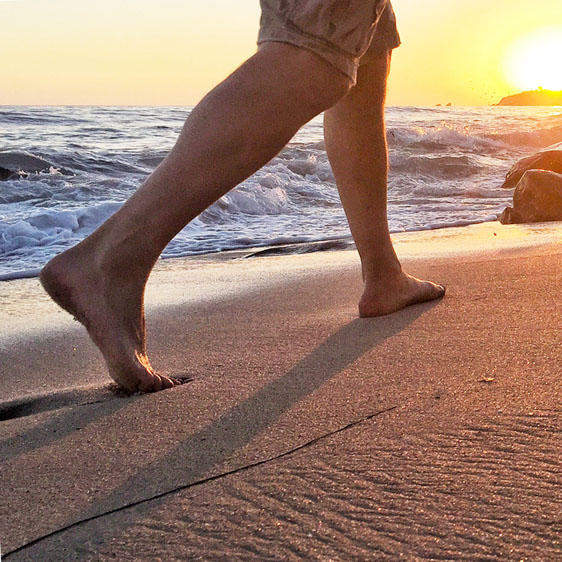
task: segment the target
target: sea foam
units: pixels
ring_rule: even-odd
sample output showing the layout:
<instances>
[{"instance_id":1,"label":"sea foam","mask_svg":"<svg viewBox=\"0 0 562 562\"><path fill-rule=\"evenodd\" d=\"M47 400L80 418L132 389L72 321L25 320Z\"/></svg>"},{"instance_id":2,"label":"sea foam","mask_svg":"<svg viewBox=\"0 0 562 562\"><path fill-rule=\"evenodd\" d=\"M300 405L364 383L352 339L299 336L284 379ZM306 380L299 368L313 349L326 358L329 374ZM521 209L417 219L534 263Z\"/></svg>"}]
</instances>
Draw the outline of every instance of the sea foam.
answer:
<instances>
[{"instance_id":1,"label":"sea foam","mask_svg":"<svg viewBox=\"0 0 562 562\"><path fill-rule=\"evenodd\" d=\"M1 108L0 124L5 132L0 147L0 165L21 173L0 183L0 279L8 279L36 272L51 257L83 239L121 207L169 151L190 109L181 108ZM389 221L392 232L431 229L493 220L510 201L511 192L499 188L511 163L539 148L562 140L562 116L551 108L493 108L388 108L387 113L387 136L390 150ZM278 156L192 221L166 248L163 257L175 257L240 248L259 247L285 243L349 238L349 231L324 146L321 117L307 124Z\"/></svg>"}]
</instances>

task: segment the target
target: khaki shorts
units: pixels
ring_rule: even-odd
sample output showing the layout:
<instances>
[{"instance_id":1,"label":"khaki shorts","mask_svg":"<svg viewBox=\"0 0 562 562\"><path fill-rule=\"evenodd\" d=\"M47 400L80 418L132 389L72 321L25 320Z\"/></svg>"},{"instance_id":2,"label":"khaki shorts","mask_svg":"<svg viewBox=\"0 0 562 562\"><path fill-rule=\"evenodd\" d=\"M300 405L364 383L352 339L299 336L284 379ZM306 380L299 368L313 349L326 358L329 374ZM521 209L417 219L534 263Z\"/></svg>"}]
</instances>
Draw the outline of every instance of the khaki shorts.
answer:
<instances>
[{"instance_id":1,"label":"khaki shorts","mask_svg":"<svg viewBox=\"0 0 562 562\"><path fill-rule=\"evenodd\" d=\"M259 45L266 42L283 42L311 50L325 59L356 82L358 66L368 61L370 57L392 50L400 45L400 39L396 26L396 19L390 0L260 0L262 11L258 41Z\"/></svg>"}]
</instances>

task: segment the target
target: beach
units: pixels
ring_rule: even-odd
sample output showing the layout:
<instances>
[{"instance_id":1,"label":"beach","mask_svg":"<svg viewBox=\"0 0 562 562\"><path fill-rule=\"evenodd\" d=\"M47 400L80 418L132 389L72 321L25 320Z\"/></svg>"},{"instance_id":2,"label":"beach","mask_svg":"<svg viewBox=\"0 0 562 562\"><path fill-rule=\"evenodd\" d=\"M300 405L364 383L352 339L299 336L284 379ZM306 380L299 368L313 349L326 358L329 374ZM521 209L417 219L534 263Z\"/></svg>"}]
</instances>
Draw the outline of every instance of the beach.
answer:
<instances>
[{"instance_id":1,"label":"beach","mask_svg":"<svg viewBox=\"0 0 562 562\"><path fill-rule=\"evenodd\" d=\"M528 10L511 3L435 2L292 0L143 3L32 3L0 0L5 87L0 88L0 562L371 561L562 562L562 105L560 0L542 0Z\"/></svg>"},{"instance_id":2,"label":"beach","mask_svg":"<svg viewBox=\"0 0 562 562\"><path fill-rule=\"evenodd\" d=\"M562 230L560 224L511 226L493 223L395 235L394 242L404 267L412 274L446 284L444 300L413 306L385 318L357 319L357 301L361 292L359 261L353 248L303 253L304 246L244 251L159 261L147 291L149 349L155 367L189 382L157 394L126 396L116 391L84 329L42 295L37 279L18 279L0 284L1 466L0 539L5 560L454 560L558 560L562 554L561 486L560 291L562 287Z\"/></svg>"}]
</instances>

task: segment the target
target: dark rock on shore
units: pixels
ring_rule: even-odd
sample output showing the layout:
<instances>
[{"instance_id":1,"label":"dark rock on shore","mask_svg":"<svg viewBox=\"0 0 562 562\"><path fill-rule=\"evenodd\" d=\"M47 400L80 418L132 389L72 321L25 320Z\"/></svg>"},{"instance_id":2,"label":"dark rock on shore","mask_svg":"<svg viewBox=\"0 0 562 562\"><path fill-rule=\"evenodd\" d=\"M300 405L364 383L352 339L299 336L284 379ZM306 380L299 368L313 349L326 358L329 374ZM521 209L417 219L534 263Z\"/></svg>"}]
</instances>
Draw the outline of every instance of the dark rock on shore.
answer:
<instances>
[{"instance_id":1,"label":"dark rock on shore","mask_svg":"<svg viewBox=\"0 0 562 562\"><path fill-rule=\"evenodd\" d=\"M562 142L546 148L529 157L522 159L513 166L508 173L502 188L512 188L516 186L527 170L550 170L558 173L562 173Z\"/></svg>"},{"instance_id":2,"label":"dark rock on shore","mask_svg":"<svg viewBox=\"0 0 562 562\"><path fill-rule=\"evenodd\" d=\"M13 174L17 174L21 172L32 173L36 173L48 171L51 167L55 167L53 164L42 158L25 152L18 152L0 151L0 167L5 170L11 171Z\"/></svg>"},{"instance_id":3,"label":"dark rock on shore","mask_svg":"<svg viewBox=\"0 0 562 562\"><path fill-rule=\"evenodd\" d=\"M9 179L14 176L14 172L13 171L6 168L0 167L0 181Z\"/></svg>"},{"instance_id":4,"label":"dark rock on shore","mask_svg":"<svg viewBox=\"0 0 562 562\"><path fill-rule=\"evenodd\" d=\"M520 214L512 207L506 207L498 219L500 223L505 225L510 224L520 224L525 222Z\"/></svg>"},{"instance_id":5,"label":"dark rock on shore","mask_svg":"<svg viewBox=\"0 0 562 562\"><path fill-rule=\"evenodd\" d=\"M0 166L0 181L3 181L13 179L18 179L27 178L29 174L26 172L19 170L13 170L5 168Z\"/></svg>"},{"instance_id":6,"label":"dark rock on shore","mask_svg":"<svg viewBox=\"0 0 562 562\"><path fill-rule=\"evenodd\" d=\"M556 221L562 221L562 174L551 171L541 170L529 170L524 173L515 190L513 199L514 203L513 208L507 207L499 219L502 224L511 224Z\"/></svg>"}]
</instances>

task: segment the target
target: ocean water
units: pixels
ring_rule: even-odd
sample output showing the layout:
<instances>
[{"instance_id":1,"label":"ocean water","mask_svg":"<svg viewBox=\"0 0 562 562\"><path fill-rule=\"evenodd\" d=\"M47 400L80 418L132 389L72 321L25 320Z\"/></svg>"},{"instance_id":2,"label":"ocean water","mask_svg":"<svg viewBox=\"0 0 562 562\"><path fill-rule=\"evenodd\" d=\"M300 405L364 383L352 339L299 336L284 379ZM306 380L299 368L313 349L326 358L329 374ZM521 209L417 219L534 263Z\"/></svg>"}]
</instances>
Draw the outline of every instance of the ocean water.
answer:
<instances>
[{"instance_id":1,"label":"ocean water","mask_svg":"<svg viewBox=\"0 0 562 562\"><path fill-rule=\"evenodd\" d=\"M0 280L35 275L46 260L83 239L121 206L170 150L191 108L177 107L4 107L0 107L0 167L22 170L21 176L0 182ZM562 107L527 108L497 107L446 108L391 107L387 109L387 133L390 152L389 219L392 232L413 231L493 221L511 201L513 191L499 189L505 175L513 163L539 149L562 140ZM283 151L256 174L230 192L188 225L167 247L162 257L166 258L288 243L348 238L350 234L324 148L321 116L304 126ZM209 166L221 165L209 160Z\"/></svg>"}]
</instances>

